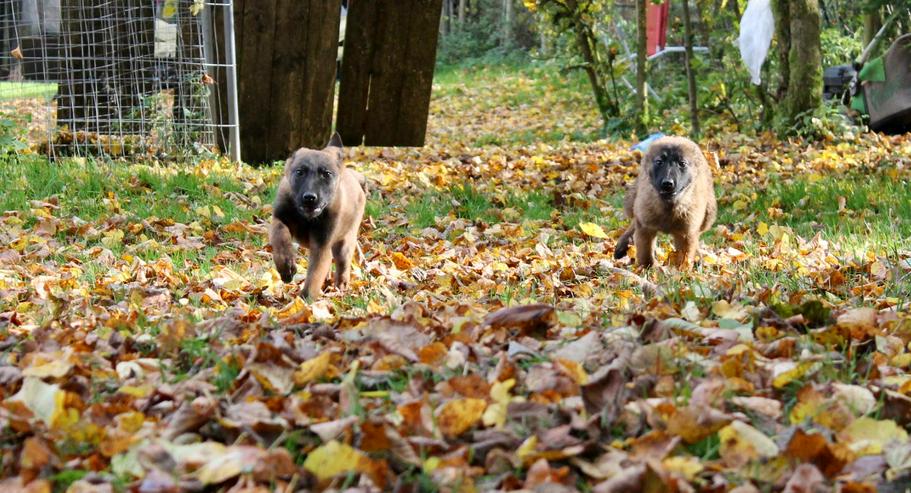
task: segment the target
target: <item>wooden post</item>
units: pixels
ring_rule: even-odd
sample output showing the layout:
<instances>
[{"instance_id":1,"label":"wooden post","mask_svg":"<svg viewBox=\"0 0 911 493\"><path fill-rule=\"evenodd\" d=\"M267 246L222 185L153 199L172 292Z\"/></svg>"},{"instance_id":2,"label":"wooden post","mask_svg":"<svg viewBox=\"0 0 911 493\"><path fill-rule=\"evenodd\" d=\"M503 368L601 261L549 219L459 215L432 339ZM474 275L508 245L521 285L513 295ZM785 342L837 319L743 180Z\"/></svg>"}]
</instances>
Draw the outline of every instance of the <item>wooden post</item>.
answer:
<instances>
[{"instance_id":1,"label":"wooden post","mask_svg":"<svg viewBox=\"0 0 911 493\"><path fill-rule=\"evenodd\" d=\"M282 160L300 146L319 147L325 145L330 137L341 9L341 0L248 0L235 6L238 54L238 84L241 144L244 162L263 162ZM351 17L349 13L348 30L350 37Z\"/></svg>"},{"instance_id":2,"label":"wooden post","mask_svg":"<svg viewBox=\"0 0 911 493\"><path fill-rule=\"evenodd\" d=\"M223 41L226 67L224 71L227 85L227 108L228 112L227 119L229 126L229 140L228 151L232 162L239 162L241 158L241 144L239 128L239 108L237 88L237 62L233 3L229 2L226 7L227 12L223 13L222 25L224 29L225 39Z\"/></svg>"},{"instance_id":3,"label":"wooden post","mask_svg":"<svg viewBox=\"0 0 911 493\"><path fill-rule=\"evenodd\" d=\"M345 54L343 58L337 122L337 127L346 145L409 146L420 146L424 145L438 38L438 24L442 9L442 0L352 0L347 26Z\"/></svg>"}]
</instances>

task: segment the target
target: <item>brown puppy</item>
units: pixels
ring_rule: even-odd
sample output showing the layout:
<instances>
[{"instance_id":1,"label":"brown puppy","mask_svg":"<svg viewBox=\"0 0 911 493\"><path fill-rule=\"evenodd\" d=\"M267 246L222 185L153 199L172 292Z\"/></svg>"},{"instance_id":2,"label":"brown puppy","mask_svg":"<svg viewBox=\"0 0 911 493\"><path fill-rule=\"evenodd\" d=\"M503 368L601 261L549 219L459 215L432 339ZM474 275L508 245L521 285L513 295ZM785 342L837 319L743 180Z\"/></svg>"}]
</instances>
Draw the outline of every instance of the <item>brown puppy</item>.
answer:
<instances>
[{"instance_id":1,"label":"brown puppy","mask_svg":"<svg viewBox=\"0 0 911 493\"><path fill-rule=\"evenodd\" d=\"M651 144L641 162L638 176L628 191L625 200L625 213L632 221L631 225L618 241L615 251L615 259L626 257L631 237L636 241L637 263L648 268L654 263L654 249L657 232L673 234L675 247L675 264L679 267L689 268L694 261L698 247L700 234L710 228L716 219L717 208L711 171L703 154L697 145L689 139L678 137L662 137Z\"/></svg>"},{"instance_id":2,"label":"brown puppy","mask_svg":"<svg viewBox=\"0 0 911 493\"><path fill-rule=\"evenodd\" d=\"M275 266L285 283L289 283L296 272L293 238L311 250L304 293L312 298L320 295L334 258L336 267L334 283L341 290L347 287L350 277L350 263L357 244L357 235L366 205L366 183L363 175L345 167L342 157L343 150L340 136L336 133L324 150L299 149L287 160L274 203L270 238Z\"/></svg>"}]
</instances>

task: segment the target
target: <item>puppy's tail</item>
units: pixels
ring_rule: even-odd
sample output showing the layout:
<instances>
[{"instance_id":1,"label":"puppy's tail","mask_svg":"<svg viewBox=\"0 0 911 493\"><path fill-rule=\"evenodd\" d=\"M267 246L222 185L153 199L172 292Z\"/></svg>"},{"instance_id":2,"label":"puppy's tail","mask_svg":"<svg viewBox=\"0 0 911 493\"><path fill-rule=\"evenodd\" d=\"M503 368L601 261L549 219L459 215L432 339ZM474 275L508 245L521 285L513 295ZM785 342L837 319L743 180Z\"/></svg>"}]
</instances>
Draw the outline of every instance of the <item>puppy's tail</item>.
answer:
<instances>
[{"instance_id":1,"label":"puppy's tail","mask_svg":"<svg viewBox=\"0 0 911 493\"><path fill-rule=\"evenodd\" d=\"M635 231L635 225L631 225L621 236L618 240L617 244L614 251L614 258L619 260L626 257L629 247L631 239Z\"/></svg>"}]
</instances>

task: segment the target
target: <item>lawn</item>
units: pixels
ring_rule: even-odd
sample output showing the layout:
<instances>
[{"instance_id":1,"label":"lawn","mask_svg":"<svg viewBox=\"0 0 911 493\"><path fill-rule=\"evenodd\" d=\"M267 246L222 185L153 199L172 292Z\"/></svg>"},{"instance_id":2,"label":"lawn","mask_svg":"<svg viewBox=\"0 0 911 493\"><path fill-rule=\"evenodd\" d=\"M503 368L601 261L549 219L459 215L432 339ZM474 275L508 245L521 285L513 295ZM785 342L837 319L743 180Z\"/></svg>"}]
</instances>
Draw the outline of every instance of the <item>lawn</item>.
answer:
<instances>
[{"instance_id":1,"label":"lawn","mask_svg":"<svg viewBox=\"0 0 911 493\"><path fill-rule=\"evenodd\" d=\"M5 101L19 99L32 99L37 98L48 99L53 97L57 92L57 85L53 83L29 82L20 82L0 81L0 101Z\"/></svg>"},{"instance_id":2,"label":"lawn","mask_svg":"<svg viewBox=\"0 0 911 493\"><path fill-rule=\"evenodd\" d=\"M273 267L265 238L280 167L253 167L210 160L169 165L78 159L50 163L35 154L9 158L0 167L0 335L0 413L3 487L22 488L25 481L62 492L72 484L106 483L116 490L145 487L248 491L410 486L412 491L479 491L561 486L565 491L715 491L779 491L795 476L834 491L872 491L903 482L908 469L911 335L907 301L911 290L911 138L863 134L839 143L786 142L770 136L717 135L701 142L715 170L719 221L704 237L698 263L691 273L661 265L646 272L611 252L627 222L622 213L623 190L636 174L638 155L624 139L597 139L599 121L580 74L536 66L441 70L435 82L427 147L419 149L348 149L348 164L368 175L371 190L350 291L303 300L300 277L284 286ZM664 264L672 246L662 237L658 256Z\"/></svg>"}]
</instances>

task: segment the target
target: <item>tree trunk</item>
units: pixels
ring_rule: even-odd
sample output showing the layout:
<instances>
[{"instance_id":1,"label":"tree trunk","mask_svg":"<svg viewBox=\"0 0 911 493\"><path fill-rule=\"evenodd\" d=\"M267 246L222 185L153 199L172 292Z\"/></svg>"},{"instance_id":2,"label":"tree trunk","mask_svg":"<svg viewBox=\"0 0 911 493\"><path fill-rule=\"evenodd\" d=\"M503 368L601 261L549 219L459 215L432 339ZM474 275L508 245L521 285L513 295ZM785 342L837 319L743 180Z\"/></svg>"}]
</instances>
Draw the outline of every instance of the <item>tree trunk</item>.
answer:
<instances>
[{"instance_id":1,"label":"tree trunk","mask_svg":"<svg viewBox=\"0 0 911 493\"><path fill-rule=\"evenodd\" d=\"M864 47L870 44L882 26L882 20L880 10L876 9L864 15L864 20L863 43Z\"/></svg>"},{"instance_id":2,"label":"tree trunk","mask_svg":"<svg viewBox=\"0 0 911 493\"><path fill-rule=\"evenodd\" d=\"M441 19L440 30L441 35L444 36L449 34L449 25L451 14L451 4L450 0L445 0L443 6L443 11Z\"/></svg>"},{"instance_id":3,"label":"tree trunk","mask_svg":"<svg viewBox=\"0 0 911 493\"><path fill-rule=\"evenodd\" d=\"M821 44L821 18L818 0L792 0L790 12L790 29L791 37L789 57L789 89L786 101L786 110L789 120L793 122L799 114L819 107L822 103L823 79Z\"/></svg>"},{"instance_id":4,"label":"tree trunk","mask_svg":"<svg viewBox=\"0 0 911 493\"><path fill-rule=\"evenodd\" d=\"M513 0L503 0L503 46L508 47L512 46L512 28L514 15L513 8Z\"/></svg>"},{"instance_id":5,"label":"tree trunk","mask_svg":"<svg viewBox=\"0 0 911 493\"><path fill-rule=\"evenodd\" d=\"M647 87L647 9L649 0L637 0L637 14L638 18L637 23L638 34L637 49L637 74L636 97L637 125L637 130L643 138L647 132L648 114Z\"/></svg>"},{"instance_id":6,"label":"tree trunk","mask_svg":"<svg viewBox=\"0 0 911 493\"><path fill-rule=\"evenodd\" d=\"M458 20L459 28L462 29L464 25L466 13L466 5L469 0L458 0Z\"/></svg>"},{"instance_id":7,"label":"tree trunk","mask_svg":"<svg viewBox=\"0 0 911 493\"><path fill-rule=\"evenodd\" d=\"M781 101L787 93L790 80L790 75L789 56L791 44L791 31L790 0L773 0L771 3L775 21L775 36L777 40L779 63L779 68L781 76L778 89L775 95L776 100Z\"/></svg>"},{"instance_id":8,"label":"tree trunk","mask_svg":"<svg viewBox=\"0 0 911 493\"><path fill-rule=\"evenodd\" d=\"M727 6L730 13L734 16L737 21L739 21L742 15L740 10L738 0L727 0Z\"/></svg>"},{"instance_id":9,"label":"tree trunk","mask_svg":"<svg viewBox=\"0 0 911 493\"><path fill-rule=\"evenodd\" d=\"M685 34L685 65L688 81L688 89L690 106L692 129L692 134L697 140L701 132L698 112L697 89L695 75L692 65L693 61L693 49L692 32L689 0L683 0L683 10Z\"/></svg>"}]
</instances>

